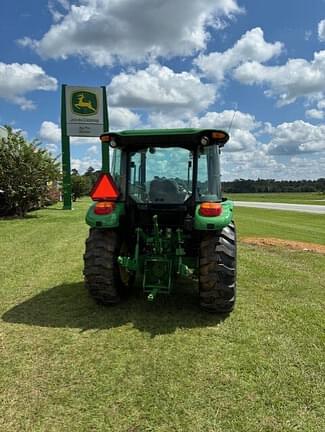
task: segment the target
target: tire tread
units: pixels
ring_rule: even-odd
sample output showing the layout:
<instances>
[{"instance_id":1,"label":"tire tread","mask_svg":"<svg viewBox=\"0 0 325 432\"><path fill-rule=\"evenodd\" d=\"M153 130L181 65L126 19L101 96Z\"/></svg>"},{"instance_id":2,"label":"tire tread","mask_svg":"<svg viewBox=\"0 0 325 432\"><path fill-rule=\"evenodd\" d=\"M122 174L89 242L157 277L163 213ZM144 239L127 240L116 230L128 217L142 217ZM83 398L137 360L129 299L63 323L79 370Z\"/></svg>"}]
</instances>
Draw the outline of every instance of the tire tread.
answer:
<instances>
[{"instance_id":1,"label":"tire tread","mask_svg":"<svg viewBox=\"0 0 325 432\"><path fill-rule=\"evenodd\" d=\"M202 239L200 245L200 258L199 275L200 297L200 306L204 309L212 312L221 313L228 313L232 311L234 307L236 298L236 232L234 223L233 222L216 233L206 233Z\"/></svg>"}]
</instances>

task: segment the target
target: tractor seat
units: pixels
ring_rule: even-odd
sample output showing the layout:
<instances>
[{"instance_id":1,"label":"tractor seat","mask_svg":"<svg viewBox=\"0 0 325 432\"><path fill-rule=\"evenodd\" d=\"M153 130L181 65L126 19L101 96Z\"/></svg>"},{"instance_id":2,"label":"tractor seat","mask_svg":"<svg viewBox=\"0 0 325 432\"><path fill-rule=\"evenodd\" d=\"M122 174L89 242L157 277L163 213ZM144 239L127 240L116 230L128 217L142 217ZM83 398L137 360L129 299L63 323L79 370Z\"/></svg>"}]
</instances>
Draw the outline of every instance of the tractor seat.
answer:
<instances>
[{"instance_id":1,"label":"tractor seat","mask_svg":"<svg viewBox=\"0 0 325 432\"><path fill-rule=\"evenodd\" d=\"M168 179L153 179L150 184L149 194L149 198L152 203L183 203L183 196L178 191L178 187L176 182L172 180Z\"/></svg>"}]
</instances>

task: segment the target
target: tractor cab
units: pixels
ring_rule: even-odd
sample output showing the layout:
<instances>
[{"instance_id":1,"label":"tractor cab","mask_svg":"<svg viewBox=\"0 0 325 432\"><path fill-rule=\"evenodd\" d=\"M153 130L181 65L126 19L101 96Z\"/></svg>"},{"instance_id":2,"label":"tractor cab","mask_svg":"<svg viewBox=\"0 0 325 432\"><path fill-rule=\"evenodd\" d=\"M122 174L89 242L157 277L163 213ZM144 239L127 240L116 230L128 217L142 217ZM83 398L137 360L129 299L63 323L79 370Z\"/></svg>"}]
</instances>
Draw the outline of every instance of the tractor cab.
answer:
<instances>
[{"instance_id":1,"label":"tractor cab","mask_svg":"<svg viewBox=\"0 0 325 432\"><path fill-rule=\"evenodd\" d=\"M158 294L171 292L178 276L188 276L202 270L202 276L200 280L201 306L211 310L230 311L234 303L234 267L225 266L223 254L229 252L231 265L235 257L234 228L232 221L233 202L222 198L220 175L220 150L230 138L226 132L216 129L161 129L155 130L139 130L103 133L100 138L103 143L108 143L111 157L110 172L101 174L91 193L94 203L87 212L86 221L91 228L86 247L84 274L87 288L98 301L105 304L117 302L120 284L129 285L135 280L151 300ZM212 280L224 273L224 278L219 287L213 287L207 277L211 273ZM96 262L103 263L102 253L107 253L107 260L113 260L108 267L97 267ZM106 252L104 246L106 240L110 245ZM210 268L206 266L208 259L212 260ZM208 250L212 257L205 257ZM221 273L217 276L217 265Z\"/></svg>"},{"instance_id":2,"label":"tractor cab","mask_svg":"<svg viewBox=\"0 0 325 432\"><path fill-rule=\"evenodd\" d=\"M111 176L120 193L118 201L125 202L129 210L136 213L140 224L152 221L152 213L161 213L160 222L165 226L164 219L166 223L179 222L173 217L167 217L172 213L184 218L183 212L193 216L196 203L207 202L222 202L221 191L219 155L220 149L228 141L229 137L227 133L219 130L181 129L175 130L152 130L126 131L118 133L106 133L101 136L101 140L108 143L113 150L111 168Z\"/></svg>"}]
</instances>

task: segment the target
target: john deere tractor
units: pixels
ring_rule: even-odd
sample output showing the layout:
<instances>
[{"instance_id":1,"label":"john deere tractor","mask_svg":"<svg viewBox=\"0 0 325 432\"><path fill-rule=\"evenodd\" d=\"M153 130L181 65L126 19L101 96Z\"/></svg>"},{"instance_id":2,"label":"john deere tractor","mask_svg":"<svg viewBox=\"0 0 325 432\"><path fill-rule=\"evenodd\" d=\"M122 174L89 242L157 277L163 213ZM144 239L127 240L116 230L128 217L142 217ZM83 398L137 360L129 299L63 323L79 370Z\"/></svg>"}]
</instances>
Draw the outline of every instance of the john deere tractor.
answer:
<instances>
[{"instance_id":1,"label":"john deere tractor","mask_svg":"<svg viewBox=\"0 0 325 432\"><path fill-rule=\"evenodd\" d=\"M207 129L163 129L159 130L136 130L101 134L101 141L109 144L112 150L110 172L102 172L91 193L94 202L88 210L86 222L91 227L84 257L84 267L85 285L91 295L97 302L107 305L118 303L123 293L139 286L149 301L154 301L157 295L170 294L177 286L177 279L187 277L197 279L199 287L199 300L201 308L218 313L228 313L234 308L236 293L236 235L233 220L233 203L222 197L221 191L219 158L220 150L230 138L223 130Z\"/></svg>"}]
</instances>

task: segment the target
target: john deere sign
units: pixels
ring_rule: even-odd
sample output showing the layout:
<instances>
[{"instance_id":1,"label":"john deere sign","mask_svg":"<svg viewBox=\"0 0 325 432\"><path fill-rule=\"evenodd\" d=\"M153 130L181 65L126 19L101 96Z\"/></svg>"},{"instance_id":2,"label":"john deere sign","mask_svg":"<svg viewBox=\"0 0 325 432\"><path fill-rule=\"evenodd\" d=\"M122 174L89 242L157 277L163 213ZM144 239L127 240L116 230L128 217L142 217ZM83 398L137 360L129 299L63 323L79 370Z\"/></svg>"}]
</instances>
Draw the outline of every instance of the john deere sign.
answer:
<instances>
[{"instance_id":1,"label":"john deere sign","mask_svg":"<svg viewBox=\"0 0 325 432\"><path fill-rule=\"evenodd\" d=\"M87 116L92 116L97 114L98 108L98 102L96 93L84 90L72 92L71 99L71 108L73 112L78 115Z\"/></svg>"},{"instance_id":2,"label":"john deere sign","mask_svg":"<svg viewBox=\"0 0 325 432\"><path fill-rule=\"evenodd\" d=\"M70 86L62 85L61 115L62 147L63 194L64 202L63 209L72 209L71 196L71 175L70 152L70 136L83 137L97 137L105 131L109 130L106 94L106 87L88 87ZM102 143L102 170L107 172L109 164L109 149L107 143Z\"/></svg>"},{"instance_id":3,"label":"john deere sign","mask_svg":"<svg viewBox=\"0 0 325 432\"><path fill-rule=\"evenodd\" d=\"M67 136L98 136L104 132L104 103L103 88L65 86L65 104L67 128Z\"/></svg>"}]
</instances>

